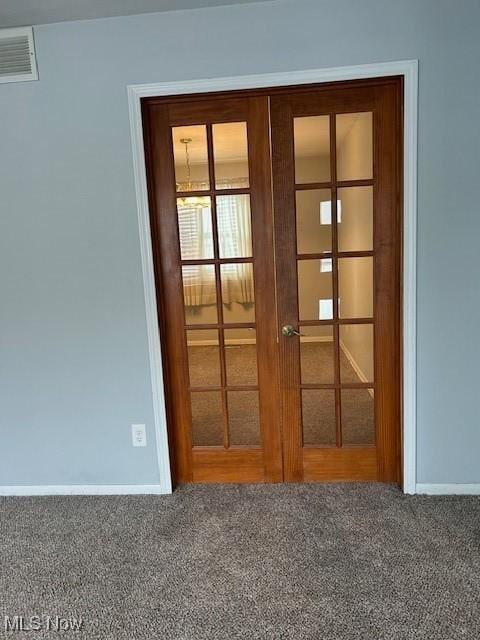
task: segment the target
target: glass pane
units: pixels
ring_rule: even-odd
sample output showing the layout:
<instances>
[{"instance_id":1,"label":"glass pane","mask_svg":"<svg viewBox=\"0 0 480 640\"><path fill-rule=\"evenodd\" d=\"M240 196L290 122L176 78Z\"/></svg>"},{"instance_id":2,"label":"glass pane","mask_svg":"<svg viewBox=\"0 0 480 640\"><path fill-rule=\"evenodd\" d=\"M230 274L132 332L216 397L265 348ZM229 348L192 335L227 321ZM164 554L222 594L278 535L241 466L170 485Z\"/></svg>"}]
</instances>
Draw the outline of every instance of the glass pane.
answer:
<instances>
[{"instance_id":1,"label":"glass pane","mask_svg":"<svg viewBox=\"0 0 480 640\"><path fill-rule=\"evenodd\" d=\"M209 181L208 158L206 129L206 125L196 125L194 126L185 126L172 128L173 147L174 152L175 176L178 191L209 190Z\"/></svg>"},{"instance_id":2,"label":"glass pane","mask_svg":"<svg viewBox=\"0 0 480 640\"><path fill-rule=\"evenodd\" d=\"M341 394L342 426L342 440L344 444L356 445L375 444L374 404L373 390L367 389L342 389Z\"/></svg>"},{"instance_id":3,"label":"glass pane","mask_svg":"<svg viewBox=\"0 0 480 640\"><path fill-rule=\"evenodd\" d=\"M245 122L230 123L214 124L212 128L215 166L215 180L217 189L236 188L249 187L248 151L247 136L247 126Z\"/></svg>"},{"instance_id":4,"label":"glass pane","mask_svg":"<svg viewBox=\"0 0 480 640\"><path fill-rule=\"evenodd\" d=\"M338 267L339 283L339 313L341 318L373 317L373 258L369 257L362 257L360 258L340 258Z\"/></svg>"},{"instance_id":5,"label":"glass pane","mask_svg":"<svg viewBox=\"0 0 480 640\"><path fill-rule=\"evenodd\" d=\"M191 330L186 332L187 336L187 341L190 385L193 387L220 386L221 382L220 371L219 351L218 330Z\"/></svg>"},{"instance_id":6,"label":"glass pane","mask_svg":"<svg viewBox=\"0 0 480 640\"><path fill-rule=\"evenodd\" d=\"M304 190L296 192L296 215L297 237L297 253L313 253L330 252L332 248L331 225L331 197L330 190Z\"/></svg>"},{"instance_id":7,"label":"glass pane","mask_svg":"<svg viewBox=\"0 0 480 640\"><path fill-rule=\"evenodd\" d=\"M260 445L260 439L259 400L257 391L232 391L227 393L228 403L230 445Z\"/></svg>"},{"instance_id":8,"label":"glass pane","mask_svg":"<svg viewBox=\"0 0 480 640\"><path fill-rule=\"evenodd\" d=\"M319 182L328 182L330 178L330 134L329 115L324 116L294 117L294 141L295 163L295 183L300 184Z\"/></svg>"},{"instance_id":9,"label":"glass pane","mask_svg":"<svg viewBox=\"0 0 480 640\"><path fill-rule=\"evenodd\" d=\"M213 392L191 392L192 426L193 446L219 446L223 445L223 414L221 392L217 391Z\"/></svg>"},{"instance_id":10,"label":"glass pane","mask_svg":"<svg viewBox=\"0 0 480 640\"><path fill-rule=\"evenodd\" d=\"M239 263L237 264L221 264L221 279L224 323L234 323L255 322L253 268L252 263Z\"/></svg>"},{"instance_id":11,"label":"glass pane","mask_svg":"<svg viewBox=\"0 0 480 640\"><path fill-rule=\"evenodd\" d=\"M351 325L340 325L339 329L340 335L340 364L341 382L345 383L374 382L374 332L372 324L353 324Z\"/></svg>"},{"instance_id":12,"label":"glass pane","mask_svg":"<svg viewBox=\"0 0 480 640\"><path fill-rule=\"evenodd\" d=\"M338 250L342 252L345 251L369 251L373 249L373 187L368 186L366 187L357 187L343 188L338 190L338 199L341 204L338 217Z\"/></svg>"},{"instance_id":13,"label":"glass pane","mask_svg":"<svg viewBox=\"0 0 480 640\"><path fill-rule=\"evenodd\" d=\"M373 177L373 143L372 112L365 113L355 113L336 115L337 170L337 180L369 179Z\"/></svg>"},{"instance_id":14,"label":"glass pane","mask_svg":"<svg viewBox=\"0 0 480 640\"><path fill-rule=\"evenodd\" d=\"M212 324L217 322L217 318L215 272L214 265L187 265L182 267L182 272L184 296L185 314L187 324Z\"/></svg>"},{"instance_id":15,"label":"glass pane","mask_svg":"<svg viewBox=\"0 0 480 640\"><path fill-rule=\"evenodd\" d=\"M252 252L251 218L250 205L250 196L246 194L244 195L218 196L216 199L219 249L220 258L229 258L252 257Z\"/></svg>"},{"instance_id":16,"label":"glass pane","mask_svg":"<svg viewBox=\"0 0 480 640\"><path fill-rule=\"evenodd\" d=\"M334 382L334 357L333 326L320 326L318 327L300 327L300 333L301 381L305 384L326 384Z\"/></svg>"},{"instance_id":17,"label":"glass pane","mask_svg":"<svg viewBox=\"0 0 480 640\"><path fill-rule=\"evenodd\" d=\"M326 270L325 260L302 260L298 262L298 284L299 306L299 316L300 320L328 320L333 318L332 275L331 271Z\"/></svg>"},{"instance_id":18,"label":"glass pane","mask_svg":"<svg viewBox=\"0 0 480 640\"><path fill-rule=\"evenodd\" d=\"M209 196L200 197L195 197L177 198L177 205L181 259L186 260L209 259L214 258L213 242L211 208L211 201Z\"/></svg>"},{"instance_id":19,"label":"glass pane","mask_svg":"<svg viewBox=\"0 0 480 640\"><path fill-rule=\"evenodd\" d=\"M334 445L336 441L335 410L335 390L302 390L302 409L303 429L304 445Z\"/></svg>"},{"instance_id":20,"label":"glass pane","mask_svg":"<svg viewBox=\"0 0 480 640\"><path fill-rule=\"evenodd\" d=\"M241 385L257 385L257 358L256 335L255 329L228 329L224 331L225 349L225 355L227 378L227 384L232 386Z\"/></svg>"}]
</instances>

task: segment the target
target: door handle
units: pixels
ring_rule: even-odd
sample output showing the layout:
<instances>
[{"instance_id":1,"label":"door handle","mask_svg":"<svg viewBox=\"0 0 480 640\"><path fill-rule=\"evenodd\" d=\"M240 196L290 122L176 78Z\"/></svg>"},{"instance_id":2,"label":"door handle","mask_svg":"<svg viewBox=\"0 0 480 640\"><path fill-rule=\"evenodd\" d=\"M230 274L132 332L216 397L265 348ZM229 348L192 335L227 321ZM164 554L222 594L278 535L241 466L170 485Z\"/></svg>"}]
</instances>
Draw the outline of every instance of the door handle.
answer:
<instances>
[{"instance_id":1,"label":"door handle","mask_svg":"<svg viewBox=\"0 0 480 640\"><path fill-rule=\"evenodd\" d=\"M282 328L282 335L286 337L300 336L301 334L291 325L284 325Z\"/></svg>"}]
</instances>

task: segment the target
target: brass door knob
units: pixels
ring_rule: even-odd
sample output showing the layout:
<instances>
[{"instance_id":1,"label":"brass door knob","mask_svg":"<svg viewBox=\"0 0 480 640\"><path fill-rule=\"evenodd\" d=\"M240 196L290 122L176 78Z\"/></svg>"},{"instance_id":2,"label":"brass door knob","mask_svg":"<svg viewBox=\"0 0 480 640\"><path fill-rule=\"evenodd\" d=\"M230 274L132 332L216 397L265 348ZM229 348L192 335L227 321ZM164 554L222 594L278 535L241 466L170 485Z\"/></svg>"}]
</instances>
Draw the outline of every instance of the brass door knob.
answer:
<instances>
[{"instance_id":1,"label":"brass door knob","mask_svg":"<svg viewBox=\"0 0 480 640\"><path fill-rule=\"evenodd\" d=\"M282 327L282 335L286 337L300 336L300 333L291 325L286 325Z\"/></svg>"}]
</instances>

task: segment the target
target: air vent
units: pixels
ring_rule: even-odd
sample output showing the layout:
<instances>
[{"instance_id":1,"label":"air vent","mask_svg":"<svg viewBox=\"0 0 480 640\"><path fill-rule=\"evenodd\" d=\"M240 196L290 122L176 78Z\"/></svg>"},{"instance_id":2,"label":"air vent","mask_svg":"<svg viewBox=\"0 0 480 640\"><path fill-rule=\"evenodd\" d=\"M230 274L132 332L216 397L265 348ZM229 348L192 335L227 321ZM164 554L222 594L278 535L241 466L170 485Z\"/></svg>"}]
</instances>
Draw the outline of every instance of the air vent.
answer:
<instances>
[{"instance_id":1,"label":"air vent","mask_svg":"<svg viewBox=\"0 0 480 640\"><path fill-rule=\"evenodd\" d=\"M0 29L0 83L26 81L38 79L34 47L33 34L32 28Z\"/></svg>"}]
</instances>

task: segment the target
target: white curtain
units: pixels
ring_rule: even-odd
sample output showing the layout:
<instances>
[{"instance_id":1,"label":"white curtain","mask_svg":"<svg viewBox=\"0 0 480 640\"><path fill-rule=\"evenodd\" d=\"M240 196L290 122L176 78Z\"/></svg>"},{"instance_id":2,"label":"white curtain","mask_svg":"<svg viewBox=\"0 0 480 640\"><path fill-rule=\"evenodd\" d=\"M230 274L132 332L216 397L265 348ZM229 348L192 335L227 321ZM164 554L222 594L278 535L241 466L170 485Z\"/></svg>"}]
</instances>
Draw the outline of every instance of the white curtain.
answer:
<instances>
[{"instance_id":1,"label":"white curtain","mask_svg":"<svg viewBox=\"0 0 480 640\"><path fill-rule=\"evenodd\" d=\"M249 195L228 195L217 197L217 221L220 255L222 259L252 257L251 217ZM187 198L178 208L179 216L179 228L182 259L204 259L213 257L213 238L210 207L207 200L204 206L190 204ZM186 306L192 308L216 304L215 274L213 265L191 265L183 267L184 298ZM221 265L222 298L224 305L235 303L250 305L254 302L253 269L251 264L233 264ZM233 188L242 185L230 183L221 188Z\"/></svg>"},{"instance_id":2,"label":"white curtain","mask_svg":"<svg viewBox=\"0 0 480 640\"><path fill-rule=\"evenodd\" d=\"M221 196L217 198L217 217L220 257L225 258L235 258L252 257L251 219L249 195L237 195L235 196ZM223 303L228 305L234 302L245 305L253 303L254 299L253 282L253 269L250 263L232 263L221 266L222 294Z\"/></svg>"},{"instance_id":3,"label":"white curtain","mask_svg":"<svg viewBox=\"0 0 480 640\"><path fill-rule=\"evenodd\" d=\"M181 254L182 259L188 260L213 257L213 241L210 206L203 207L190 205L188 201L178 205L178 213ZM182 268L185 306L195 308L216 303L215 271L213 265L189 265Z\"/></svg>"}]
</instances>

